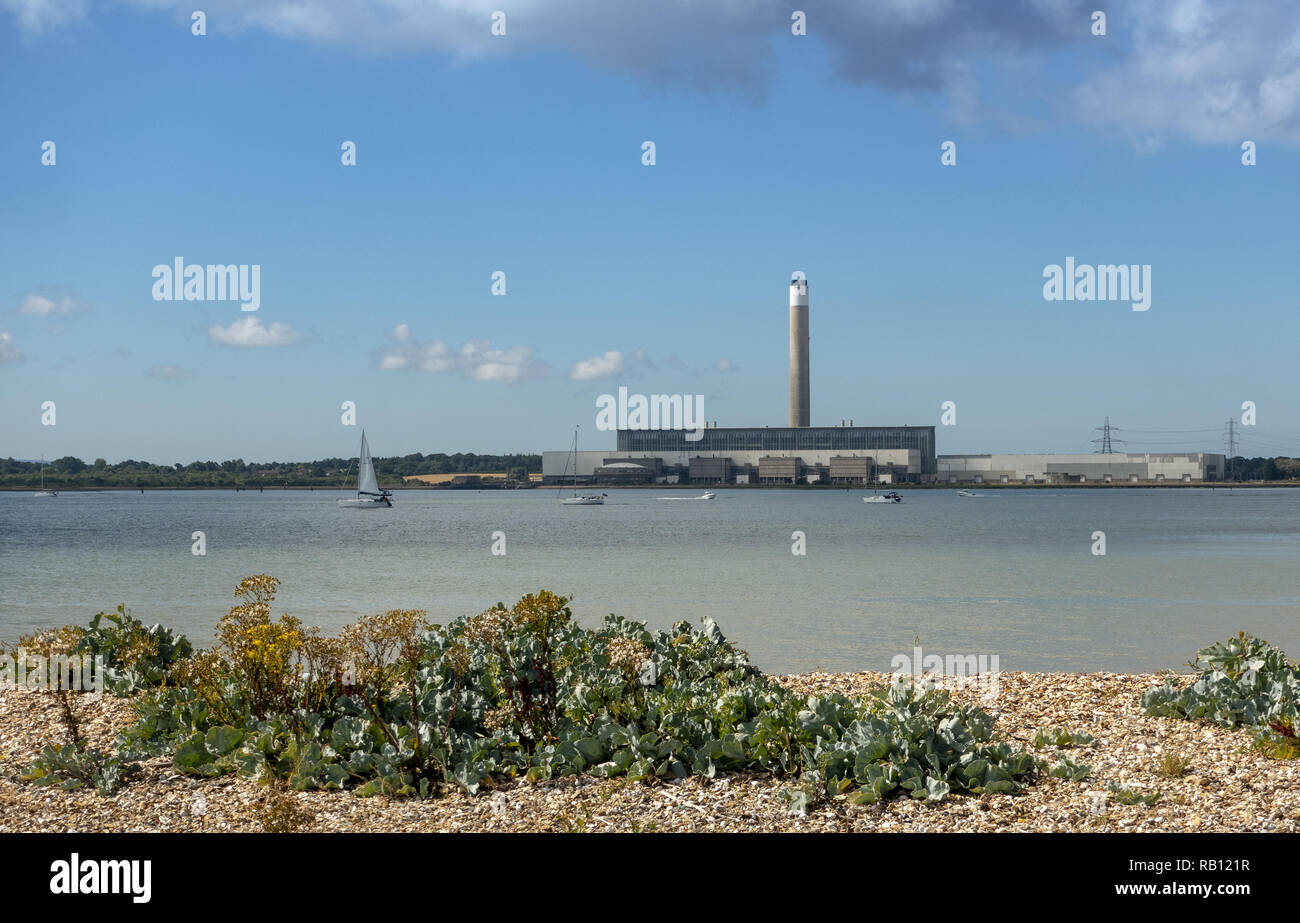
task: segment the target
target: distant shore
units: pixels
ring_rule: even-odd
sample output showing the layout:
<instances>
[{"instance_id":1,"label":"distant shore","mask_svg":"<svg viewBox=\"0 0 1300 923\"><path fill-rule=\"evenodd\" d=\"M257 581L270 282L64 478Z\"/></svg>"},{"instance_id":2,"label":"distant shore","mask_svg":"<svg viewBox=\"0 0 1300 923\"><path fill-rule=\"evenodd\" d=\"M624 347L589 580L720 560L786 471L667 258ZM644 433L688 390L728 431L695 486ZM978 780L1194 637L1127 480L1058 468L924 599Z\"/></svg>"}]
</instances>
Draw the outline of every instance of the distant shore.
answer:
<instances>
[{"instance_id":1,"label":"distant shore","mask_svg":"<svg viewBox=\"0 0 1300 923\"><path fill-rule=\"evenodd\" d=\"M918 484L904 483L879 485L807 484L637 484L618 485L602 484L581 484L579 489L624 490L764 490L771 489L829 491L869 491L873 490L926 491L961 490L995 491L1006 490L1077 489L1081 490L1118 488L1195 489L1226 490L1272 488L1300 488L1300 480L1259 482L1154 482L994 484L968 483ZM145 486L115 485L65 487L48 484L45 489L63 493L113 492L194 492L211 491L244 492L296 491L331 493L355 492L355 486L285 485ZM451 486L450 485L385 485L390 491L503 491L517 489L488 484ZM20 486L0 486L0 492L23 493L42 489L38 484ZM522 490L572 490L572 484L536 484Z\"/></svg>"}]
</instances>

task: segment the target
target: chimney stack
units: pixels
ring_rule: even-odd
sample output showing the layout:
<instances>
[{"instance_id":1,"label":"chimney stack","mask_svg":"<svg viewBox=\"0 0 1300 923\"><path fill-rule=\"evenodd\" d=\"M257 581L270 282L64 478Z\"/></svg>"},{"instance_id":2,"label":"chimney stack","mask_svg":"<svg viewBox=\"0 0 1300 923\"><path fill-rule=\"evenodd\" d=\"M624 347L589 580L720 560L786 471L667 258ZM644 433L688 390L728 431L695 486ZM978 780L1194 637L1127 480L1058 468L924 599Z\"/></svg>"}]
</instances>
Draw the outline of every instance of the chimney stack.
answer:
<instances>
[{"instance_id":1,"label":"chimney stack","mask_svg":"<svg viewBox=\"0 0 1300 923\"><path fill-rule=\"evenodd\" d=\"M789 299L790 362L789 367L790 404L789 411L790 427L810 427L809 356L809 304L808 283L805 279L799 278L791 281Z\"/></svg>"}]
</instances>

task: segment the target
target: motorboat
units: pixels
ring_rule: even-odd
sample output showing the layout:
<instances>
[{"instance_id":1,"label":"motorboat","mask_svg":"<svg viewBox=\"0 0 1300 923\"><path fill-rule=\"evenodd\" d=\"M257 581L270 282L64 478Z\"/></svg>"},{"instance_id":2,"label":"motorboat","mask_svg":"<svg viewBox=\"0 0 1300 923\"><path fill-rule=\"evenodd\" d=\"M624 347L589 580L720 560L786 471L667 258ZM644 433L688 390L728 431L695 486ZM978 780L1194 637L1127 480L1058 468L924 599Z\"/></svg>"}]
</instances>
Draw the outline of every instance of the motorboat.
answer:
<instances>
[{"instance_id":1,"label":"motorboat","mask_svg":"<svg viewBox=\"0 0 1300 923\"><path fill-rule=\"evenodd\" d=\"M896 492L892 491L882 495L878 494L863 498L863 503L902 503L902 497Z\"/></svg>"}]
</instances>

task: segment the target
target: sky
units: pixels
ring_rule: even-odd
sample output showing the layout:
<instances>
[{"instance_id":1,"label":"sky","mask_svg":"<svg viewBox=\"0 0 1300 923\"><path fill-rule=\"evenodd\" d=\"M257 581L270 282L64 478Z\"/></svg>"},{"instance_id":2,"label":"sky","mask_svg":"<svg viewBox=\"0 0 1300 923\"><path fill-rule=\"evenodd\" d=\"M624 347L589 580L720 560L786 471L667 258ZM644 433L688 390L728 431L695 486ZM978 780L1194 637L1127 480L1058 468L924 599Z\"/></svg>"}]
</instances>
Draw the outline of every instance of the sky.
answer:
<instances>
[{"instance_id":1,"label":"sky","mask_svg":"<svg viewBox=\"0 0 1300 923\"><path fill-rule=\"evenodd\" d=\"M1113 7L1098 35L1094 0L771 2L612 4L583 0L206 2L199 36L190 1L0 0L0 457L272 461L355 455L359 434L341 419L350 400L376 454L563 450L581 425L583 449L614 448L614 433L596 431L596 398L607 393L704 395L705 417L726 427L788 422L788 283L796 271L810 280L812 424L938 425L938 452L1085 452L1107 415L1135 451L1223 450L1224 423L1252 401L1256 423L1237 428L1244 454L1300 454L1295 273L1300 192L1300 5L1279 0L1131 2ZM1150 303L1045 300L1044 269L1073 263L1150 266ZM156 265L256 266L261 301L155 299ZM956 405L955 425L940 423L945 401Z\"/></svg>"}]
</instances>

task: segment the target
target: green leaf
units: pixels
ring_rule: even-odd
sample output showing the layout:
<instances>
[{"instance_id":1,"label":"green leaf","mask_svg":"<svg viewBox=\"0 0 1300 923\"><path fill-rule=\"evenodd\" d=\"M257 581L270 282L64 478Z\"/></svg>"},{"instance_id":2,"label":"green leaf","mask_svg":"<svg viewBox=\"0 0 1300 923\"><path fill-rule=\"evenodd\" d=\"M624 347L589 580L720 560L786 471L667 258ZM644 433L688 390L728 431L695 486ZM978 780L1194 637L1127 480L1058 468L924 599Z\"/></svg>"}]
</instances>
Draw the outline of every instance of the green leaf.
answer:
<instances>
[{"instance_id":1,"label":"green leaf","mask_svg":"<svg viewBox=\"0 0 1300 923\"><path fill-rule=\"evenodd\" d=\"M211 758L205 746L203 733L195 733L178 748L173 758L173 764L175 768L183 772L197 774L199 767L209 762Z\"/></svg>"},{"instance_id":2,"label":"green leaf","mask_svg":"<svg viewBox=\"0 0 1300 923\"><path fill-rule=\"evenodd\" d=\"M244 737L243 732L235 728L226 726L209 728L204 740L206 748L213 756L225 756L238 747Z\"/></svg>"},{"instance_id":3,"label":"green leaf","mask_svg":"<svg viewBox=\"0 0 1300 923\"><path fill-rule=\"evenodd\" d=\"M941 802L950 792L950 785L945 781L931 777L927 777L925 785L926 791L926 800L929 802Z\"/></svg>"}]
</instances>

